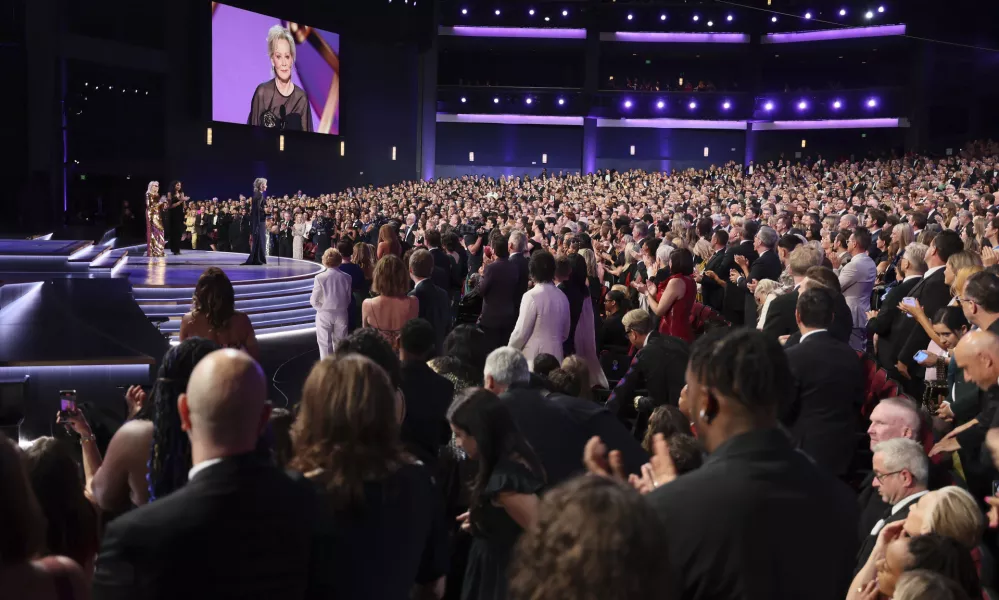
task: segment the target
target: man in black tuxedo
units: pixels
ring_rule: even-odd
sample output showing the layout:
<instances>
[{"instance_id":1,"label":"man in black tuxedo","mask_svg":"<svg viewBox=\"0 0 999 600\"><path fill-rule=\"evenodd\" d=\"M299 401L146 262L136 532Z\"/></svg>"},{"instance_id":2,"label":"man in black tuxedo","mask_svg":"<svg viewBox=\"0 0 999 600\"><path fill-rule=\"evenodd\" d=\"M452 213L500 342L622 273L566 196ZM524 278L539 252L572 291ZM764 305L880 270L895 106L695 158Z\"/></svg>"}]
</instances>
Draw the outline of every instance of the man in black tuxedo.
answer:
<instances>
[{"instance_id":1,"label":"man in black tuxedo","mask_svg":"<svg viewBox=\"0 0 999 600\"><path fill-rule=\"evenodd\" d=\"M450 440L451 431L447 421L446 414L454 395L454 386L449 380L433 371L426 363L434 355L435 333L430 323L421 318L408 321L402 328L400 338L400 358L402 365L402 388L405 398L406 413L399 435L409 451L431 469L435 474L439 448Z\"/></svg>"},{"instance_id":2,"label":"man in black tuxedo","mask_svg":"<svg viewBox=\"0 0 999 600\"><path fill-rule=\"evenodd\" d=\"M798 288L799 295L814 286L821 286L831 291L834 296L834 310L833 321L829 328L829 333L834 339L848 343L853 329L853 320L852 313L842 293L837 275L829 268L822 266L808 268L805 279ZM786 350L799 343L801 337L801 331L796 331L789 336L784 345Z\"/></svg>"},{"instance_id":3,"label":"man in black tuxedo","mask_svg":"<svg viewBox=\"0 0 999 600\"><path fill-rule=\"evenodd\" d=\"M779 281L783 268L776 247L779 237L774 229L768 226L762 226L753 239L753 248L758 257L749 264L748 258L745 262L740 258L734 258L737 264L744 262L749 265L749 273L748 277L740 275L737 280L739 287L748 292L748 284L766 279Z\"/></svg>"},{"instance_id":4,"label":"man in black tuxedo","mask_svg":"<svg viewBox=\"0 0 999 600\"><path fill-rule=\"evenodd\" d=\"M436 351L431 354L435 356L442 351L444 339L451 328L452 320L450 301L447 292L439 287L430 279L434 270L433 258L428 250L418 249L411 256L409 265L411 278L415 284L413 290L409 291L409 296L417 297L419 301L419 318L424 319L431 325L435 334L435 341Z\"/></svg>"},{"instance_id":5,"label":"man in black tuxedo","mask_svg":"<svg viewBox=\"0 0 999 600\"><path fill-rule=\"evenodd\" d=\"M605 406L620 419L631 414L636 394L640 390L646 390L650 401L644 408L650 410L665 404L677 405L684 382L684 372L689 354L688 344L678 338L660 335L654 328L654 322L647 310L635 309L627 313L622 320L627 337L637 351L630 367L611 394Z\"/></svg>"},{"instance_id":6,"label":"man in black tuxedo","mask_svg":"<svg viewBox=\"0 0 999 600\"><path fill-rule=\"evenodd\" d=\"M107 526L96 565L93 593L95 599L258 598L285 598L328 597L334 592L323 579L322 558L315 549L325 546L317 537L319 509L314 488L303 478L290 476L256 451L258 439L268 421L270 408L266 401L267 381L260 367L247 354L229 349L213 352L198 363L177 403L181 424L190 437L192 469L183 488L119 517Z\"/></svg>"},{"instance_id":7,"label":"man in black tuxedo","mask_svg":"<svg viewBox=\"0 0 999 600\"><path fill-rule=\"evenodd\" d=\"M717 282L725 288L722 313L725 318L734 325L741 325L745 323L745 314L747 298L747 288L737 285L737 276L733 282L733 277L737 264L743 263L752 266L758 257L755 247L755 239L759 229L758 224L753 221L745 221L743 228L743 239L737 243L731 245L727 250L721 266L722 272L717 274L721 280Z\"/></svg>"},{"instance_id":8,"label":"man in black tuxedo","mask_svg":"<svg viewBox=\"0 0 999 600\"><path fill-rule=\"evenodd\" d=\"M520 231L514 231L510 234L508 243L509 251L509 261L517 266L518 272L517 295L515 299L516 306L519 309L523 295L527 292L529 285L529 261L525 254L526 250L526 237L524 233Z\"/></svg>"},{"instance_id":9,"label":"man in black tuxedo","mask_svg":"<svg viewBox=\"0 0 999 600\"><path fill-rule=\"evenodd\" d=\"M949 286L944 282L944 268L949 257L963 250L963 242L958 233L951 230L944 230L933 239L926 254L927 271L921 281L911 289L910 296L915 298L921 305L926 315L931 318L943 307L948 304L952 296ZM930 340L928 335L916 321L900 311L893 326L893 331L897 325L900 335L897 355L895 357L897 367L902 374L902 383L910 395L917 398L922 397L924 382L924 368L916 363L913 358L916 352L927 349Z\"/></svg>"},{"instance_id":10,"label":"man in black tuxedo","mask_svg":"<svg viewBox=\"0 0 999 600\"><path fill-rule=\"evenodd\" d=\"M672 588L662 596L693 599L839 600L850 583L857 549L855 496L849 488L796 451L778 425L775 415L788 398L792 378L786 356L777 342L753 328L735 328L705 335L694 344L687 372L686 405L700 443L709 456L700 468L678 477L666 470L655 470L651 486L657 488L645 496L669 531L663 566L670 569ZM596 440L587 445L586 460L590 472L609 473L606 448ZM804 530L821 543L811 545L805 554L795 547Z\"/></svg>"},{"instance_id":11,"label":"man in black tuxedo","mask_svg":"<svg viewBox=\"0 0 999 600\"><path fill-rule=\"evenodd\" d=\"M904 297L908 297L913 289L921 280L927 268L925 258L928 248L925 244L911 243L904 249L903 256L899 263L899 271L905 279L891 288L885 296L879 310L868 313L867 331L871 335L877 335L876 354L880 366L897 378L896 363L892 361L897 354L896 345L901 344L899 331L894 329L900 315L905 319L898 307Z\"/></svg>"},{"instance_id":12,"label":"man in black tuxedo","mask_svg":"<svg viewBox=\"0 0 999 600\"><path fill-rule=\"evenodd\" d=\"M509 254L508 241L505 236L497 236L497 242L493 247L495 260L483 268L483 276L478 288L483 300L481 313L478 323L486 335L485 340L487 352L499 347L507 345L516 324L520 308L516 301L517 287L519 280L518 267L508 260ZM551 275L554 276L554 258L548 255L550 264Z\"/></svg>"},{"instance_id":13,"label":"man in black tuxedo","mask_svg":"<svg viewBox=\"0 0 999 600\"><path fill-rule=\"evenodd\" d=\"M790 401L781 411L781 421L789 430L794 444L814 459L817 464L836 476L845 475L853 454L856 416L864 399L864 367L856 352L847 344L832 337L828 330L833 320L835 297L833 292L821 286L811 286L798 297L796 318L801 334L800 342L787 350L788 361L794 380Z\"/></svg>"},{"instance_id":14,"label":"man in black tuxedo","mask_svg":"<svg viewBox=\"0 0 999 600\"><path fill-rule=\"evenodd\" d=\"M724 277L723 265L726 257L726 249L729 239L728 232L718 228L712 235L711 241L714 253L705 263L703 272L712 271L720 277ZM724 295L724 288L717 283L712 278L701 275L694 275L702 287L702 295L704 303L720 313L723 309Z\"/></svg>"},{"instance_id":15,"label":"man in black tuxedo","mask_svg":"<svg viewBox=\"0 0 999 600\"><path fill-rule=\"evenodd\" d=\"M793 289L777 296L771 301L767 310L763 331L775 339L785 335L790 335L798 331L798 327L795 316L800 285L806 280L808 270L813 267L821 265L822 259L821 251L809 245L800 245L792 251L788 258L789 269L794 285Z\"/></svg>"},{"instance_id":16,"label":"man in black tuxedo","mask_svg":"<svg viewBox=\"0 0 999 600\"><path fill-rule=\"evenodd\" d=\"M547 397L547 390L531 385L531 376L526 359L520 351L507 345L491 352L487 358L484 370L484 387L496 394L504 401L525 439L537 452L546 472L548 486L555 485L583 472L582 456L588 437L584 428L560 405Z\"/></svg>"},{"instance_id":17,"label":"man in black tuxedo","mask_svg":"<svg viewBox=\"0 0 999 600\"><path fill-rule=\"evenodd\" d=\"M453 258L444 250L442 236L439 230L431 230L426 232L426 240L429 250L434 262L434 270L431 278L435 285L443 289L450 295L456 288L454 279L454 275L456 264Z\"/></svg>"},{"instance_id":18,"label":"man in black tuxedo","mask_svg":"<svg viewBox=\"0 0 999 600\"><path fill-rule=\"evenodd\" d=\"M417 218L415 214L411 213L406 216L405 226L400 229L401 242L406 249L414 246L416 242L416 237L417 225L416 227Z\"/></svg>"},{"instance_id":19,"label":"man in black tuxedo","mask_svg":"<svg viewBox=\"0 0 999 600\"><path fill-rule=\"evenodd\" d=\"M864 539L857 557L856 571L859 571L867 561L877 541L878 534L886 524L906 520L912 506L929 491L928 487L930 464L923 447L916 441L902 437L883 441L875 446L872 464L873 470L873 485L882 500L888 507Z\"/></svg>"}]
</instances>

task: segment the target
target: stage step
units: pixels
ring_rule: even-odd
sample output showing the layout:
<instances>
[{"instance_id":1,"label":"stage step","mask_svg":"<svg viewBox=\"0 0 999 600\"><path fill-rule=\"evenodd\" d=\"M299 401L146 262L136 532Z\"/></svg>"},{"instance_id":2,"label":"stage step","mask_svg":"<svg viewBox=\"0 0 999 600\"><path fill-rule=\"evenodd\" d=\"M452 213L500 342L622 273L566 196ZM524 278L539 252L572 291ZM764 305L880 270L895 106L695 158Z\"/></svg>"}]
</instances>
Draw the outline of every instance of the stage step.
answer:
<instances>
[{"instance_id":1,"label":"stage step","mask_svg":"<svg viewBox=\"0 0 999 600\"><path fill-rule=\"evenodd\" d=\"M100 262L113 248L109 245L92 245L84 251L79 252L73 256L70 257L69 262L72 263L85 263L92 264L96 262Z\"/></svg>"},{"instance_id":2,"label":"stage step","mask_svg":"<svg viewBox=\"0 0 999 600\"><path fill-rule=\"evenodd\" d=\"M176 304L189 305L195 288L162 288L134 287L133 294L140 306L144 307ZM303 295L310 296L313 289L312 280L306 283L296 282L297 286L261 292L244 293L241 287L234 287L237 306L238 309L241 302L274 299L282 299L286 297ZM177 291L190 289L190 293L184 294ZM167 294L160 294L165 290Z\"/></svg>"},{"instance_id":3,"label":"stage step","mask_svg":"<svg viewBox=\"0 0 999 600\"><path fill-rule=\"evenodd\" d=\"M255 307L240 307L238 301L236 308L240 311L251 316L256 315L276 313L298 310L307 310L312 308L308 298L303 301L291 301L284 303L276 303L271 305ZM143 307L143 312L148 316L161 316L168 317L172 320L178 320L190 310L190 305L184 306L172 306Z\"/></svg>"},{"instance_id":4,"label":"stage step","mask_svg":"<svg viewBox=\"0 0 999 600\"><path fill-rule=\"evenodd\" d=\"M311 291L313 284L312 278L307 280L275 281L238 285L234 285L236 299L245 299L251 297L256 297L263 294L272 295L281 295L293 291L299 292L307 289ZM173 301L185 299L189 300L193 295L195 287L193 285L182 287L165 287L133 286L134 297L140 302L153 301Z\"/></svg>"},{"instance_id":5,"label":"stage step","mask_svg":"<svg viewBox=\"0 0 999 600\"><path fill-rule=\"evenodd\" d=\"M280 337L284 334L292 335L294 334L305 335L307 331L315 335L315 326L314 321L309 321L295 324L270 326L259 328L255 328L255 334L259 340L265 340L271 337ZM170 343L174 345L180 344L179 336L175 334L170 337Z\"/></svg>"},{"instance_id":6,"label":"stage step","mask_svg":"<svg viewBox=\"0 0 999 600\"><path fill-rule=\"evenodd\" d=\"M285 311L254 314L249 315L251 322L256 330L269 327L294 324L307 323L314 323L316 311L310 307L306 309L297 309ZM172 333L179 332L181 323L180 319L175 319L162 324L160 328L161 332L167 332Z\"/></svg>"}]
</instances>

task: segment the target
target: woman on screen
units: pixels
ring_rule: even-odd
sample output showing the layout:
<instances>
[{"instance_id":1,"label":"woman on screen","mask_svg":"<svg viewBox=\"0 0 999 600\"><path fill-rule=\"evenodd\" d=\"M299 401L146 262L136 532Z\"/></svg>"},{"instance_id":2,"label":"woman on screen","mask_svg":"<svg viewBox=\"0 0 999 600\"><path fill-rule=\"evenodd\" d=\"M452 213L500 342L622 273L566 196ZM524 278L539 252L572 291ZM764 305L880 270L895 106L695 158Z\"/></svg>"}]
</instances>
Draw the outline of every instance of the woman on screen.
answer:
<instances>
[{"instance_id":1,"label":"woman on screen","mask_svg":"<svg viewBox=\"0 0 999 600\"><path fill-rule=\"evenodd\" d=\"M272 128L313 132L311 109L305 92L292 81L292 74L296 56L296 47L294 39L288 29L276 24L269 31L267 39L268 49L274 78L257 86L252 99L248 124Z\"/></svg>"}]
</instances>

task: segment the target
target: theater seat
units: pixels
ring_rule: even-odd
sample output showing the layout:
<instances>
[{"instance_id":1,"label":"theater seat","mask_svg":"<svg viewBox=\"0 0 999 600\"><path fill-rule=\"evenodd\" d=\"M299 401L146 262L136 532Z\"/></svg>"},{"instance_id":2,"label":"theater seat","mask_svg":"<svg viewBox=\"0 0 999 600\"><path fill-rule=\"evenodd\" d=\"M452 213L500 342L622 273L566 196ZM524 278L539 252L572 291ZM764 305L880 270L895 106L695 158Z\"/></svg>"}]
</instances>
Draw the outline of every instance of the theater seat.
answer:
<instances>
[{"instance_id":1,"label":"theater seat","mask_svg":"<svg viewBox=\"0 0 999 600\"><path fill-rule=\"evenodd\" d=\"M614 348L605 350L601 353L599 358L602 370L607 378L610 388L613 389L624 376L631 364L633 359L628 353L627 349Z\"/></svg>"}]
</instances>

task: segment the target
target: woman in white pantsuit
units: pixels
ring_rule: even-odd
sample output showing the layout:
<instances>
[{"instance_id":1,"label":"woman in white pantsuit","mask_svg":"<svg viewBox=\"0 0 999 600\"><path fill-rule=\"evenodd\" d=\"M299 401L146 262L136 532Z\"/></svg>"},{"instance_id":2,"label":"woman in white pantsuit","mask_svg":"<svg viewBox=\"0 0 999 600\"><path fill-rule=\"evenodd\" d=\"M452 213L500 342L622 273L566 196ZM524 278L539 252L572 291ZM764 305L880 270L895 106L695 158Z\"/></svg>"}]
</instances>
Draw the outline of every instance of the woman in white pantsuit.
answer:
<instances>
[{"instance_id":1,"label":"woman in white pantsuit","mask_svg":"<svg viewBox=\"0 0 999 600\"><path fill-rule=\"evenodd\" d=\"M347 336L348 322L348 311L351 299L351 276L338 269L343 259L336 249L330 248L323 254L322 261L327 270L316 276L310 302L317 311L316 320L316 330L321 360L334 352L336 344Z\"/></svg>"},{"instance_id":2,"label":"woman in white pantsuit","mask_svg":"<svg viewBox=\"0 0 999 600\"><path fill-rule=\"evenodd\" d=\"M565 294L554 285L555 258L548 251L536 251L531 257L529 264L529 275L536 285L523 296L518 319L508 345L522 351L528 362L529 367L533 369L533 361L536 356L543 353L553 354L560 363L563 358L563 343L569 335L570 323L569 303Z\"/></svg>"}]
</instances>

